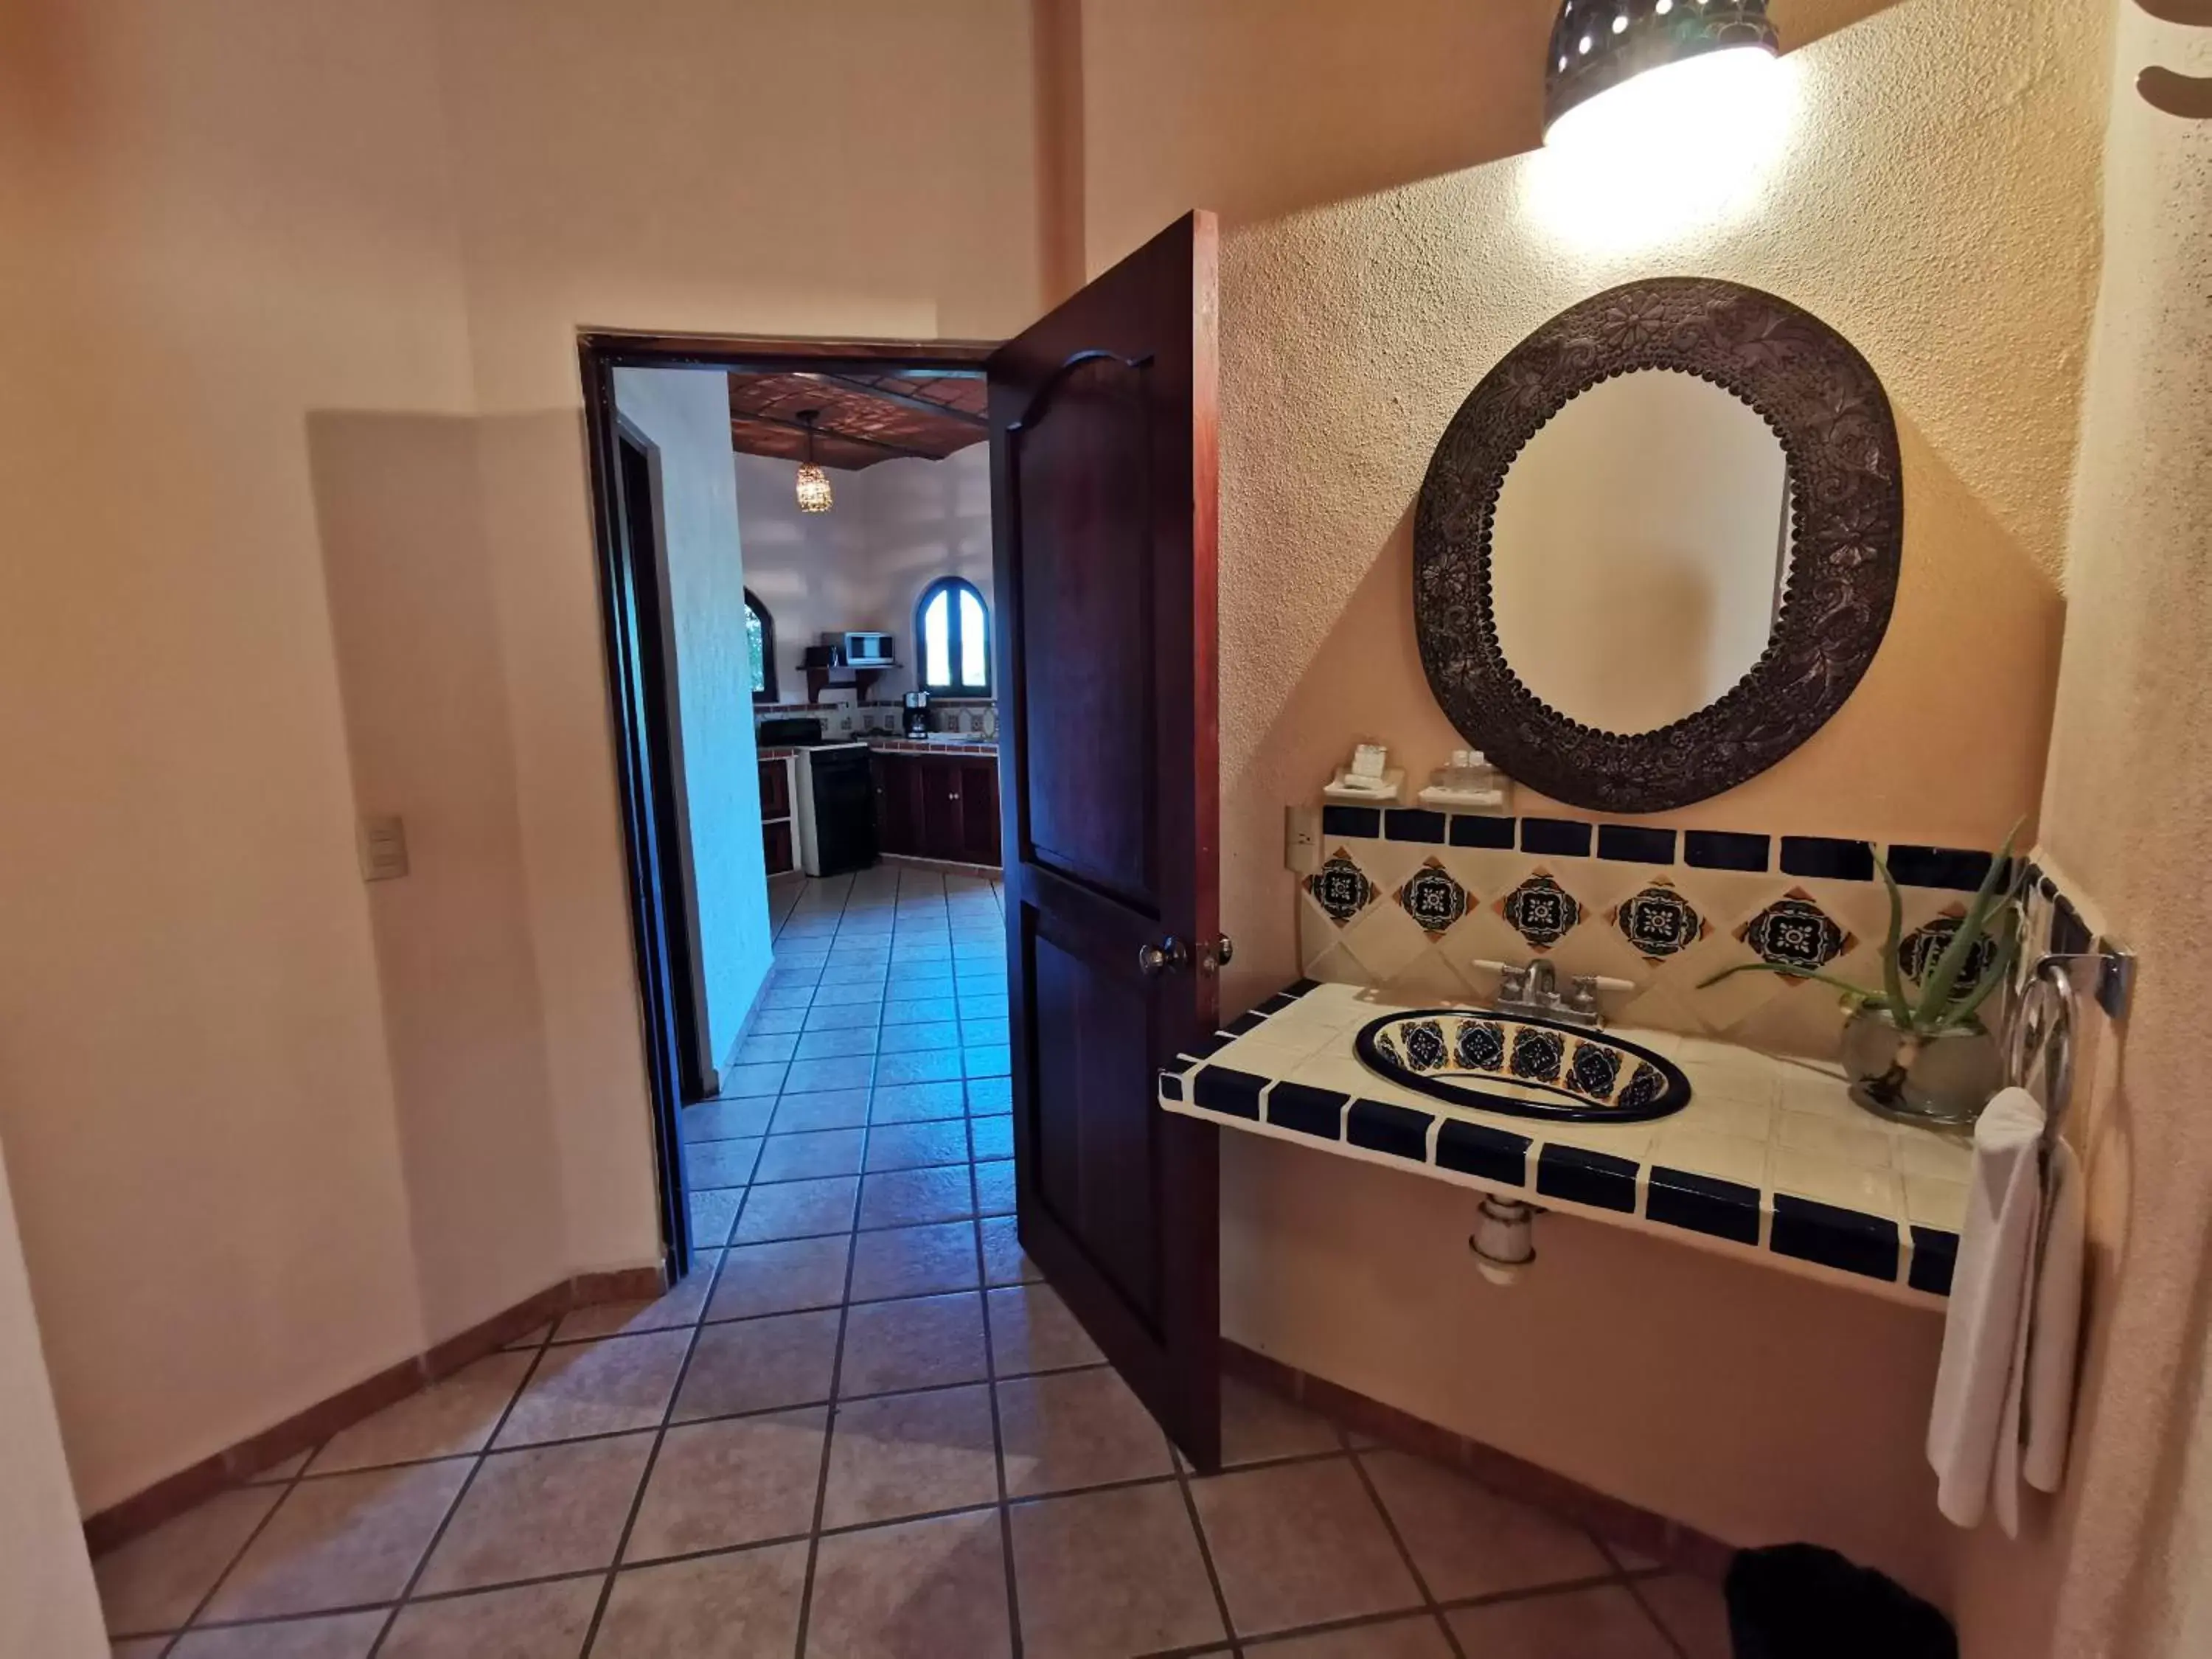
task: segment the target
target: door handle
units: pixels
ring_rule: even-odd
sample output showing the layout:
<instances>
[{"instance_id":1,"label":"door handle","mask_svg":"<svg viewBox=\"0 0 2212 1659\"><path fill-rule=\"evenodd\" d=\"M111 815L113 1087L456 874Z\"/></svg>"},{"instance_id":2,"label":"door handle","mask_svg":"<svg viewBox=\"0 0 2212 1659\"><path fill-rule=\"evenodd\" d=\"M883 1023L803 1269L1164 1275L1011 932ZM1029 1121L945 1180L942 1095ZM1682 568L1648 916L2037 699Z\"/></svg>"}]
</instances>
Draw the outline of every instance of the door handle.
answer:
<instances>
[{"instance_id":1,"label":"door handle","mask_svg":"<svg viewBox=\"0 0 2212 1659\"><path fill-rule=\"evenodd\" d=\"M1139 970L1148 976L1157 976L1167 971L1187 966L1191 959L1188 945L1171 935L1157 944L1148 944L1139 947L1137 954Z\"/></svg>"}]
</instances>

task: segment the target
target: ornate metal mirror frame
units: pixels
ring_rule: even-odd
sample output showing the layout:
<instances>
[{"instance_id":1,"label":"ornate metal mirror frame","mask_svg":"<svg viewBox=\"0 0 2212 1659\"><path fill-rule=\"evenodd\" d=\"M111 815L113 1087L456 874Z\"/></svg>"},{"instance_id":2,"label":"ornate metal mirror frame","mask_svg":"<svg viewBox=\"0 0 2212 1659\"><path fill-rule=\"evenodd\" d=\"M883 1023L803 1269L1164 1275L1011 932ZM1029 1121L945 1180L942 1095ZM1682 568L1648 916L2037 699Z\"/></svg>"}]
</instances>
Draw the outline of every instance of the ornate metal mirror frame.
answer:
<instances>
[{"instance_id":1,"label":"ornate metal mirror frame","mask_svg":"<svg viewBox=\"0 0 2212 1659\"><path fill-rule=\"evenodd\" d=\"M1615 812L1654 812L1716 795L1772 767L1825 724L1850 696L1875 653L1891 613L1899 574L1903 513L1898 440L1887 398L1875 372L1848 341L1811 314L1769 293L1712 278L1653 278L1609 289L1559 314L1512 349L1467 398L1437 447L1420 494L1415 526L1413 596L1417 635L1429 683L1456 728L1515 778L1563 803ZM1653 732L1628 736L1585 727L1538 699L1521 681L1500 649L1492 605L1492 532L1501 488L1514 457L1573 397L1615 375L1650 368L1684 371L1719 385L1752 405L1777 433L1787 458L1794 548L1781 611L1765 653L1735 686L1694 714Z\"/></svg>"}]
</instances>

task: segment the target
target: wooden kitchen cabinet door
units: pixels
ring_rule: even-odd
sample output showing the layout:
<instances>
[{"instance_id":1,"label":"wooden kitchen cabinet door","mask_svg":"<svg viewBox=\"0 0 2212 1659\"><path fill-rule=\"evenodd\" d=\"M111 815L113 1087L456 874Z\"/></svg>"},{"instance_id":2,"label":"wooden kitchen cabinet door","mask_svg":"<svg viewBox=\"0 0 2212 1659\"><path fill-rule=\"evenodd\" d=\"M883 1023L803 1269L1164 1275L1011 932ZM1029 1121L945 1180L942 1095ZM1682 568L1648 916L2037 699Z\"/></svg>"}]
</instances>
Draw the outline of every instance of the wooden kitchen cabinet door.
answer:
<instances>
[{"instance_id":1,"label":"wooden kitchen cabinet door","mask_svg":"<svg viewBox=\"0 0 2212 1659\"><path fill-rule=\"evenodd\" d=\"M763 821L791 817L793 810L790 788L791 763L782 758L762 760L759 763L759 793Z\"/></svg>"},{"instance_id":2,"label":"wooden kitchen cabinet door","mask_svg":"<svg viewBox=\"0 0 2212 1659\"><path fill-rule=\"evenodd\" d=\"M920 792L921 779L915 758L897 753L878 752L872 758L877 794L878 847L884 854L919 857L922 843Z\"/></svg>"},{"instance_id":3,"label":"wooden kitchen cabinet door","mask_svg":"<svg viewBox=\"0 0 2212 1659\"><path fill-rule=\"evenodd\" d=\"M963 821L958 763L949 757L930 756L919 758L915 767L921 778L921 856L938 860L956 861L961 859Z\"/></svg>"},{"instance_id":4,"label":"wooden kitchen cabinet door","mask_svg":"<svg viewBox=\"0 0 2212 1659\"><path fill-rule=\"evenodd\" d=\"M994 758L963 758L951 763L957 777L960 809L958 850L949 855L958 862L994 866L1000 863L1000 832L997 762Z\"/></svg>"}]
</instances>

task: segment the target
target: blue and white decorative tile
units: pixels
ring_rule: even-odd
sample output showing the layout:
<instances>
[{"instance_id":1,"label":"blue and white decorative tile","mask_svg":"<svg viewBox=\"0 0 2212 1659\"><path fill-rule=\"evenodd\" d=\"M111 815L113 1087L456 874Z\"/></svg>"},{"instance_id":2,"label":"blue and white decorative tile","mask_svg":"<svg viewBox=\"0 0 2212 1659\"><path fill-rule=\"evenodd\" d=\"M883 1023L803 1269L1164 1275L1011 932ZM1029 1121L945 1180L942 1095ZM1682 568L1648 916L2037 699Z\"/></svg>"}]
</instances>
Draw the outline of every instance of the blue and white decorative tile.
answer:
<instances>
[{"instance_id":1,"label":"blue and white decorative tile","mask_svg":"<svg viewBox=\"0 0 2212 1659\"><path fill-rule=\"evenodd\" d=\"M1497 908L1531 949L1540 953L1554 948L1582 920L1582 906L1550 873L1540 867L1498 902Z\"/></svg>"},{"instance_id":2,"label":"blue and white decorative tile","mask_svg":"<svg viewBox=\"0 0 2212 1659\"><path fill-rule=\"evenodd\" d=\"M1396 890L1397 902L1431 939L1439 939L1466 916L1472 898L1467 889L1432 855Z\"/></svg>"},{"instance_id":3,"label":"blue and white decorative tile","mask_svg":"<svg viewBox=\"0 0 2212 1659\"><path fill-rule=\"evenodd\" d=\"M1318 870L1306 878L1305 888L1322 910L1340 927L1346 927L1374 902L1377 896L1376 884L1340 845L1334 850Z\"/></svg>"},{"instance_id":4,"label":"blue and white decorative tile","mask_svg":"<svg viewBox=\"0 0 2212 1659\"><path fill-rule=\"evenodd\" d=\"M1624 899L1612 912L1611 920L1621 935L1646 961L1656 965L1681 954L1711 932L1710 924L1686 898L1667 882L1654 882Z\"/></svg>"},{"instance_id":5,"label":"blue and white decorative tile","mask_svg":"<svg viewBox=\"0 0 2212 1659\"><path fill-rule=\"evenodd\" d=\"M1802 888L1793 888L1738 927L1735 936L1765 963L1808 973L1821 971L1858 942L1846 928L1829 916Z\"/></svg>"},{"instance_id":6,"label":"blue and white decorative tile","mask_svg":"<svg viewBox=\"0 0 2212 1659\"><path fill-rule=\"evenodd\" d=\"M1906 934L1899 945L1899 964L1906 977L1918 985L1955 938L1965 913L1964 904L1954 904L1943 914L1933 918ZM1986 933L1972 948L1957 982L1963 986L1976 983L1997 957L1999 946Z\"/></svg>"}]
</instances>

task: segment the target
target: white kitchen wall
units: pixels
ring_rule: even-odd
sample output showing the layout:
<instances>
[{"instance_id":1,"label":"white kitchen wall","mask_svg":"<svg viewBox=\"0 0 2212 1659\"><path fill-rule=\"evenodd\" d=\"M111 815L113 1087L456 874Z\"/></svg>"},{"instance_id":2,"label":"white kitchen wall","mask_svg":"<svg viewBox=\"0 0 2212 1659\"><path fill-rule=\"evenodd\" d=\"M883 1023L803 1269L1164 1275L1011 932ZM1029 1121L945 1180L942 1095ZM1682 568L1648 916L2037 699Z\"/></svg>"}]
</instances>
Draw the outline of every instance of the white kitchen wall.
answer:
<instances>
[{"instance_id":1,"label":"white kitchen wall","mask_svg":"<svg viewBox=\"0 0 2212 1659\"><path fill-rule=\"evenodd\" d=\"M781 701L796 702L805 697L799 656L825 632L861 629L891 632L902 667L877 682L876 700L895 699L915 686L915 606L923 588L940 575L955 574L972 581L992 604L988 446L979 442L943 460L890 460L855 472L830 469L836 505L829 514L804 515L795 507L793 462L745 454L736 457L738 511L746 545L747 584L775 618Z\"/></svg>"}]
</instances>

